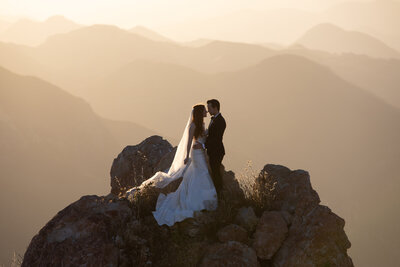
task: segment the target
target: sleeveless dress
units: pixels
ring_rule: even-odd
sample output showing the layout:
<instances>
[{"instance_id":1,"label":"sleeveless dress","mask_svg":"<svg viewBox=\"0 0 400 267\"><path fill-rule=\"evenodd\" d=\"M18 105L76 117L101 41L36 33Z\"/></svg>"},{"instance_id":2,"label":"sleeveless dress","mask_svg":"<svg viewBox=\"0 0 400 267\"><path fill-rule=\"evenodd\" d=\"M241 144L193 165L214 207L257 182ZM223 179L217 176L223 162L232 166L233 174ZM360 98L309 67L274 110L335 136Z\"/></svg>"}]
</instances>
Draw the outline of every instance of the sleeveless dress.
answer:
<instances>
[{"instance_id":1,"label":"sleeveless dress","mask_svg":"<svg viewBox=\"0 0 400 267\"><path fill-rule=\"evenodd\" d=\"M217 195L215 187L209 172L206 160L205 150L201 149L190 149L191 160L183 176L183 178L177 190L166 195L162 193L158 196L156 207L156 210L152 212L159 225L165 224L171 226L176 222L182 221L187 218L194 217L194 212L204 210L216 210L218 203ZM204 144L205 140L204 136L197 138L197 142Z\"/></svg>"}]
</instances>

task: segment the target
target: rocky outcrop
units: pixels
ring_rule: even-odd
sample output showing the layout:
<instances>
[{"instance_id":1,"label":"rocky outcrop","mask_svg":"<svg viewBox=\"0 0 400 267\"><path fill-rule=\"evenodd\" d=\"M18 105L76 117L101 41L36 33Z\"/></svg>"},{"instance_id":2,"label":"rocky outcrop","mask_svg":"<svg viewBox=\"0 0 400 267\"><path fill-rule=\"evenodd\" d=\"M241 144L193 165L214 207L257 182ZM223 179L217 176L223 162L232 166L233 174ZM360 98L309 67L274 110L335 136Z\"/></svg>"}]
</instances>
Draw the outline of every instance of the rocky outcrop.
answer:
<instances>
[{"instance_id":1,"label":"rocky outcrop","mask_svg":"<svg viewBox=\"0 0 400 267\"><path fill-rule=\"evenodd\" d=\"M126 189L132 189L159 170L165 170L172 161L175 152L171 145L159 136L152 136L138 145L126 147L114 161L111 170L111 179L112 193L106 196L91 195L82 197L59 212L34 236L24 256L23 266L275 266L354 266L351 259L346 253L351 244L343 230L345 222L327 207L319 204L320 200L316 191L312 188L308 172L303 170L291 170L284 166L267 164L254 181L251 191L244 194L240 182L233 173L224 171L223 197L220 201L216 211L208 211L196 212L194 217L175 224L171 227L158 225L151 213L160 192L168 193L177 189L182 177L161 190L150 185L144 187L132 194L125 194ZM115 183L116 176L121 183Z\"/></svg>"},{"instance_id":2,"label":"rocky outcrop","mask_svg":"<svg viewBox=\"0 0 400 267\"><path fill-rule=\"evenodd\" d=\"M235 222L242 226L250 232L253 232L256 227L258 223L259 218L256 215L252 207L251 206L249 207L243 207L238 210L235 220Z\"/></svg>"},{"instance_id":3,"label":"rocky outcrop","mask_svg":"<svg viewBox=\"0 0 400 267\"><path fill-rule=\"evenodd\" d=\"M254 250L246 245L236 241L229 241L225 243L218 243L214 244L208 248L207 252L201 263L200 267L216 267L233 266L237 266L256 267L260 265L257 259L257 256Z\"/></svg>"},{"instance_id":4,"label":"rocky outcrop","mask_svg":"<svg viewBox=\"0 0 400 267\"><path fill-rule=\"evenodd\" d=\"M159 170L163 171L168 168L172 162L175 150L168 141L159 136L152 136L137 145L125 147L119 155L113 161L110 173L111 179L111 193L116 195L123 194L127 189L141 184L145 180L151 177Z\"/></svg>"},{"instance_id":5,"label":"rocky outcrop","mask_svg":"<svg viewBox=\"0 0 400 267\"><path fill-rule=\"evenodd\" d=\"M280 247L285 239L288 231L287 223L284 219L280 212L276 211L265 211L262 215L259 222L257 226L256 232L254 234L254 238L253 247L257 253L257 256L262 259L271 259L272 257Z\"/></svg>"},{"instance_id":6,"label":"rocky outcrop","mask_svg":"<svg viewBox=\"0 0 400 267\"><path fill-rule=\"evenodd\" d=\"M352 260L347 254L347 250L351 245L343 229L345 221L334 213L327 207L319 204L320 199L316 191L312 188L309 173L303 170L292 171L284 166L268 164L264 168L256 180L255 191L261 194L272 184L275 184L274 189L269 197L259 197L264 201L268 202L270 209L282 212L283 217L288 225L288 232L287 235L283 220L279 219L279 229L268 231L275 231L274 235L279 233L279 240L274 243L274 247L283 239L282 236L286 235L279 248L272 257L272 266L276 267L291 266L353 266ZM264 257L263 249L257 241L254 245L259 253L260 258ZM260 227L263 228L266 221L260 220ZM259 238L259 233L255 232L256 240ZM267 212L262 215L270 217ZM269 253L267 253L267 258L271 258ZM276 220L280 217L276 214Z\"/></svg>"},{"instance_id":7,"label":"rocky outcrop","mask_svg":"<svg viewBox=\"0 0 400 267\"><path fill-rule=\"evenodd\" d=\"M244 243L247 243L248 238L248 234L246 230L242 227L235 224L230 224L220 229L217 233L218 240L223 243L230 241L236 241Z\"/></svg>"},{"instance_id":8,"label":"rocky outcrop","mask_svg":"<svg viewBox=\"0 0 400 267\"><path fill-rule=\"evenodd\" d=\"M121 229L125 224L133 215L128 201L122 200L111 200L106 197L101 197L94 195L89 195L82 197L59 212L48 222L32 240L24 256L23 267L34 266L117 266L120 255L120 251L119 244L121 240Z\"/></svg>"}]
</instances>

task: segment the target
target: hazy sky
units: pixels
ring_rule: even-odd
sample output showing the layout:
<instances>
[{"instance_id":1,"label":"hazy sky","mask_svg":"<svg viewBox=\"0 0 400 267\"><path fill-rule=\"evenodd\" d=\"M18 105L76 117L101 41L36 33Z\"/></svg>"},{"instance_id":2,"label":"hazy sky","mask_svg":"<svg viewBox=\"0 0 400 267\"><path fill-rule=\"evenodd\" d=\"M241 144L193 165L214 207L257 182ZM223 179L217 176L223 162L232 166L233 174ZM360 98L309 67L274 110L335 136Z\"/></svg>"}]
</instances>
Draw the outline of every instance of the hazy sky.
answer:
<instances>
[{"instance_id":1,"label":"hazy sky","mask_svg":"<svg viewBox=\"0 0 400 267\"><path fill-rule=\"evenodd\" d=\"M57 14L63 15L79 23L86 24L100 23L113 24L126 28L139 24L153 27L183 21L187 19L211 17L228 13L242 9L297 8L307 10L320 10L347 0L0 0L0 18L10 19L16 16L27 16L34 19L43 20L50 16Z\"/></svg>"}]
</instances>

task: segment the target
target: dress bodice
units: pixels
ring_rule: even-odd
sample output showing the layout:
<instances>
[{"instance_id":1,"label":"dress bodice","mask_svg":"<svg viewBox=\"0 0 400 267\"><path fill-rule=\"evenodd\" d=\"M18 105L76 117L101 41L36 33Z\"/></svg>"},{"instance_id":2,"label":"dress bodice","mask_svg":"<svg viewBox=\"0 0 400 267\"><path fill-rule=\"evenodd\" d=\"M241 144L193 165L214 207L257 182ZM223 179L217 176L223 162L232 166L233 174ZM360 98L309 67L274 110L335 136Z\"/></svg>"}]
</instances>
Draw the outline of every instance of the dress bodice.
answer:
<instances>
[{"instance_id":1,"label":"dress bodice","mask_svg":"<svg viewBox=\"0 0 400 267\"><path fill-rule=\"evenodd\" d=\"M201 136L197 138L199 139L195 140L200 143L203 143L204 145L206 138L205 136Z\"/></svg>"},{"instance_id":2,"label":"dress bodice","mask_svg":"<svg viewBox=\"0 0 400 267\"><path fill-rule=\"evenodd\" d=\"M203 144L205 143L208 130L209 129L205 129L205 125L203 122L203 127L205 130L205 131L202 136L200 136L196 139L194 139L194 142L202 143Z\"/></svg>"}]
</instances>

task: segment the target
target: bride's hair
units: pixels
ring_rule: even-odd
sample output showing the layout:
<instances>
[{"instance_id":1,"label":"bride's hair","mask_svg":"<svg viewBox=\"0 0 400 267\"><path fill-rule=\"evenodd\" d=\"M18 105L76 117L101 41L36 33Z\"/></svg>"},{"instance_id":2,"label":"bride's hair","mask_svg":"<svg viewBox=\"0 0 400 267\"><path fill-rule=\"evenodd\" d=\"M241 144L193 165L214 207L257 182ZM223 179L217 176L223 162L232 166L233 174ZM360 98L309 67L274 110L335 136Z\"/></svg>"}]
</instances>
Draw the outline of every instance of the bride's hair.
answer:
<instances>
[{"instance_id":1,"label":"bride's hair","mask_svg":"<svg viewBox=\"0 0 400 267\"><path fill-rule=\"evenodd\" d=\"M196 127L195 126L194 136L196 140L200 135L202 135L204 131L203 119L204 117L204 110L206 110L205 105L201 104L196 104L198 105L193 106L193 113L192 122L194 123Z\"/></svg>"}]
</instances>

